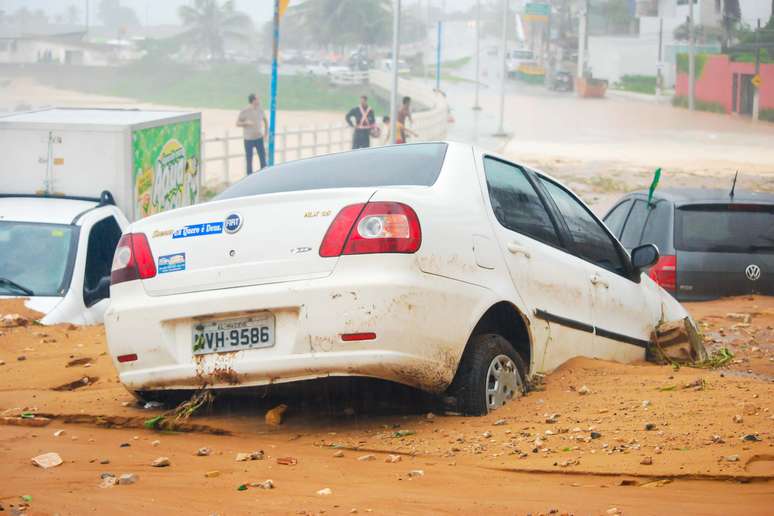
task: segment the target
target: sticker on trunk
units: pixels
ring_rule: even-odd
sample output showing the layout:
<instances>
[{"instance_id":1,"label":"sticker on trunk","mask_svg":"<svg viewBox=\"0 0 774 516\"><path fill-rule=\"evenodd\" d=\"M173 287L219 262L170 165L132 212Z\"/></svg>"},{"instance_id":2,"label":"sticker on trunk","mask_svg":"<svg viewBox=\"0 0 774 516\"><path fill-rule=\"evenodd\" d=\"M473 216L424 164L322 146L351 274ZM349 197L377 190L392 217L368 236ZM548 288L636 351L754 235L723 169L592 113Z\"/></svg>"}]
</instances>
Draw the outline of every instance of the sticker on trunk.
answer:
<instances>
[{"instance_id":1,"label":"sticker on trunk","mask_svg":"<svg viewBox=\"0 0 774 516\"><path fill-rule=\"evenodd\" d=\"M186 258L185 253L174 253L176 254L167 255L159 257L158 262L158 274L181 271L184 271L186 267Z\"/></svg>"},{"instance_id":2,"label":"sticker on trunk","mask_svg":"<svg viewBox=\"0 0 774 516\"><path fill-rule=\"evenodd\" d=\"M172 234L173 239L193 237L203 236L215 234L220 234L223 232L224 222L211 222L209 223L204 223L185 226L174 231Z\"/></svg>"}]
</instances>

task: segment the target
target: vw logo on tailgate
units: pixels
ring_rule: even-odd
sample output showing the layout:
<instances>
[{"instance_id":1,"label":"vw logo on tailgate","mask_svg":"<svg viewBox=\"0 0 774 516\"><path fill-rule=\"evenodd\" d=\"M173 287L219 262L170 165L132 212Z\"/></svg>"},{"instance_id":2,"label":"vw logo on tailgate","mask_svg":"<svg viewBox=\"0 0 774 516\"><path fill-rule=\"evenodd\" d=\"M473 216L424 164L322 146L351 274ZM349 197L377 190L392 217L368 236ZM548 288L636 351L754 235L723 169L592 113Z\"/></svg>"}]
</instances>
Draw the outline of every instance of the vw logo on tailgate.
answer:
<instances>
[{"instance_id":1,"label":"vw logo on tailgate","mask_svg":"<svg viewBox=\"0 0 774 516\"><path fill-rule=\"evenodd\" d=\"M225 219L224 224L224 228L225 232L229 234L233 234L239 231L243 224L243 220L240 214L236 213L230 213Z\"/></svg>"},{"instance_id":2,"label":"vw logo on tailgate","mask_svg":"<svg viewBox=\"0 0 774 516\"><path fill-rule=\"evenodd\" d=\"M748 279L752 281L756 281L760 278L761 274L761 270L759 266L755 264L751 264L746 267L745 272Z\"/></svg>"}]
</instances>

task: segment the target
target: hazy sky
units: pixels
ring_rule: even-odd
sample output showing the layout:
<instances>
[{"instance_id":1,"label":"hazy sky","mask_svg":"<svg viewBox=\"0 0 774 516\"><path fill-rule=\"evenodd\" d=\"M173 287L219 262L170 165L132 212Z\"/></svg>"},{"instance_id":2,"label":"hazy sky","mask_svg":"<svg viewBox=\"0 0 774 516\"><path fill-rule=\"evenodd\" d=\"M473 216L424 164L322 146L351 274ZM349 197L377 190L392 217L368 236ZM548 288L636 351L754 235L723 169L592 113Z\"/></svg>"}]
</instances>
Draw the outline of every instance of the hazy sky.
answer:
<instances>
[{"instance_id":1,"label":"hazy sky","mask_svg":"<svg viewBox=\"0 0 774 516\"><path fill-rule=\"evenodd\" d=\"M177 8L181 5L189 2L191 0L122 0L121 4L132 8L136 11L143 24L173 24L178 23ZM49 0L0 0L0 9L12 11L25 6L31 9L44 9L49 15L64 12L69 5L77 5L84 13L86 4L89 3L93 21L96 21L96 10L99 0ZM249 14L257 23L269 20L272 16L274 0L235 0L238 9ZM403 0L404 6L420 2L424 4L428 2L437 6L444 4L447 10L456 10L466 8L474 4L476 0ZM291 0L291 5L295 1Z\"/></svg>"}]
</instances>

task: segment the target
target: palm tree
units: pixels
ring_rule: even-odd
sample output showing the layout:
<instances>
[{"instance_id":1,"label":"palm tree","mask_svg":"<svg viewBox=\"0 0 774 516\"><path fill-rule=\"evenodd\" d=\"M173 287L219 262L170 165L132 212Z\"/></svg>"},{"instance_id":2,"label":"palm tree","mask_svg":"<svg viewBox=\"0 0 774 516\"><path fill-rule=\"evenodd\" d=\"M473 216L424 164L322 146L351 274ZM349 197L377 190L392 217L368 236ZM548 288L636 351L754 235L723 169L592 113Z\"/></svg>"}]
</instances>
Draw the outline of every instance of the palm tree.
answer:
<instances>
[{"instance_id":1,"label":"palm tree","mask_svg":"<svg viewBox=\"0 0 774 516\"><path fill-rule=\"evenodd\" d=\"M192 5L184 5L179 8L178 13L186 29L179 37L180 41L194 49L206 53L208 58L223 59L225 55L225 47L228 42L240 42L245 43L249 41L249 33L252 27L252 23L248 15L236 10L233 0L226 0L221 6L217 0L194 0Z\"/></svg>"},{"instance_id":2,"label":"palm tree","mask_svg":"<svg viewBox=\"0 0 774 516\"><path fill-rule=\"evenodd\" d=\"M390 40L392 9L390 0L308 0L296 8L303 19L303 24L314 41L323 46L333 45L374 44L384 43Z\"/></svg>"}]
</instances>

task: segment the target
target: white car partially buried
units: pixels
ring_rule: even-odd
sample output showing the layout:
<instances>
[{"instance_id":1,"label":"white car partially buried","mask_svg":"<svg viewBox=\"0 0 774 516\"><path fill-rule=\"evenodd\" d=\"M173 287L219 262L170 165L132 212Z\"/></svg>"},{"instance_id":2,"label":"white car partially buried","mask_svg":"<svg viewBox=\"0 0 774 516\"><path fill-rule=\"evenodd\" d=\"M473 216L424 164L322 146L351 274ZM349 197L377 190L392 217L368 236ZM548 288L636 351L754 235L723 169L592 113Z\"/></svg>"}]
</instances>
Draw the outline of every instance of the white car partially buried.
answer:
<instances>
[{"instance_id":1,"label":"white car partially buried","mask_svg":"<svg viewBox=\"0 0 774 516\"><path fill-rule=\"evenodd\" d=\"M112 268L111 300L105 318L109 348L123 385L141 397L159 397L169 390L246 387L332 376L366 376L397 382L435 393L447 393L465 414L483 414L522 394L532 374L550 371L572 357L583 356L622 361L642 360L663 323L694 325L683 307L642 272L659 258L655 246L645 245L628 254L606 228L575 195L549 176L461 143L422 143L353 151L284 163L243 179L206 204L175 210L134 222L119 243Z\"/></svg>"}]
</instances>

